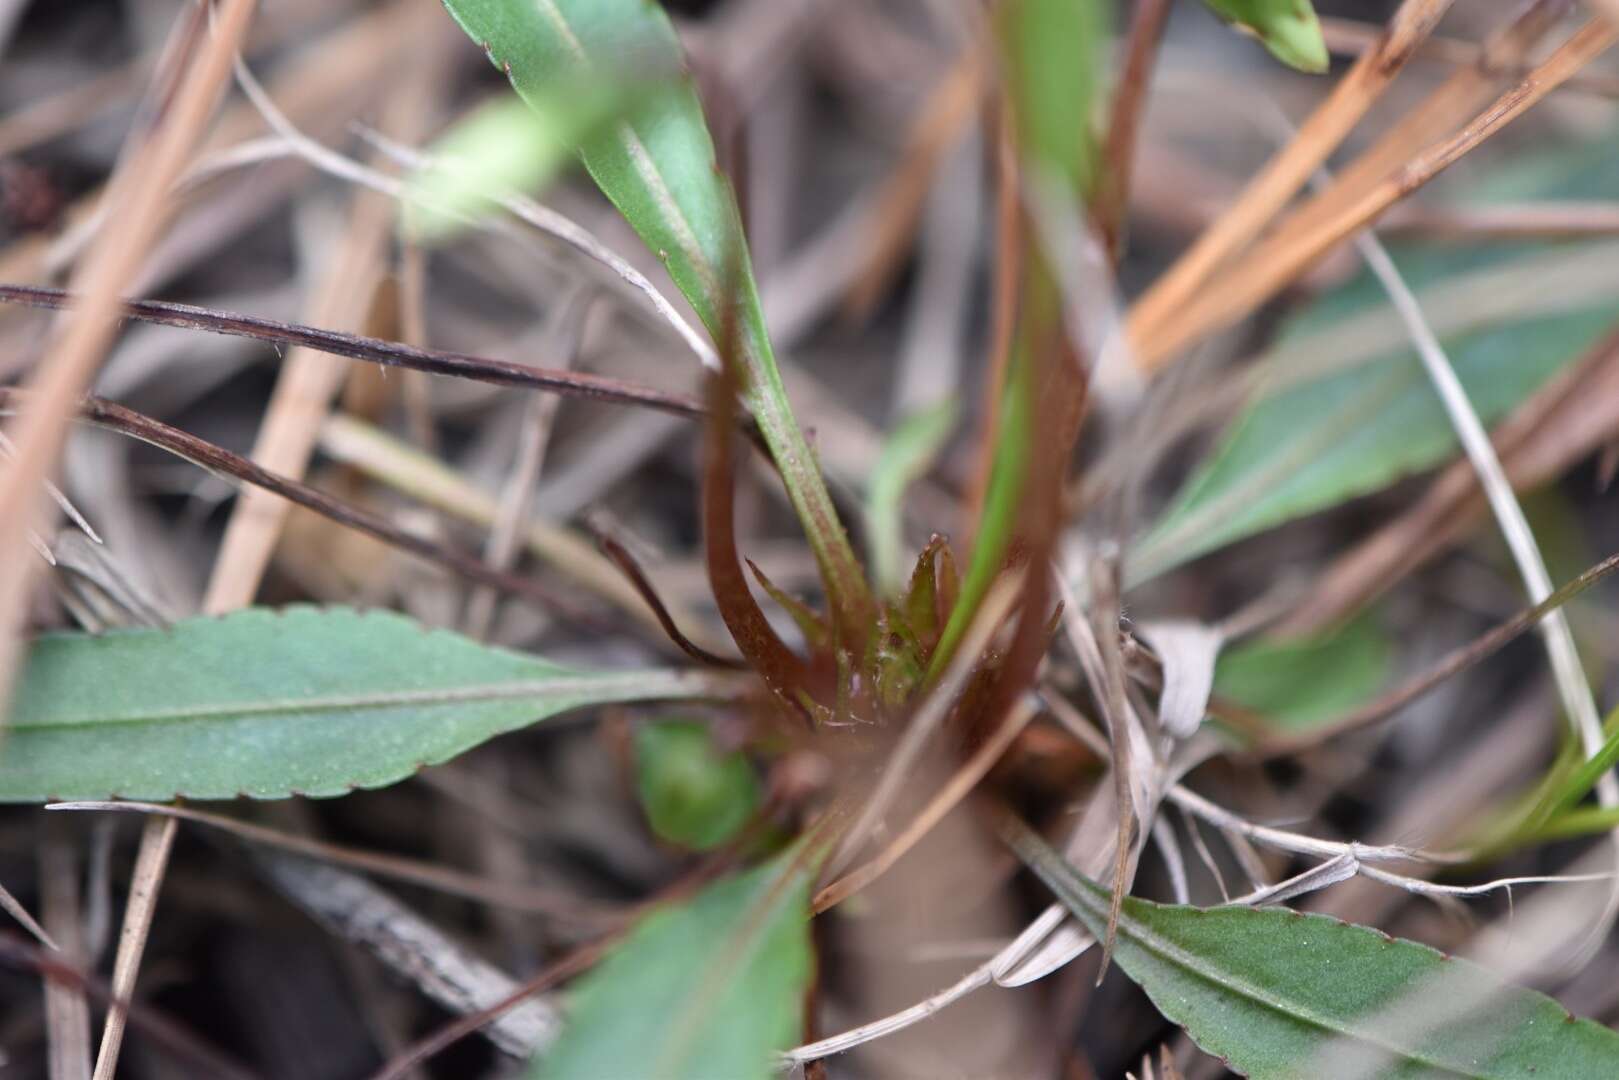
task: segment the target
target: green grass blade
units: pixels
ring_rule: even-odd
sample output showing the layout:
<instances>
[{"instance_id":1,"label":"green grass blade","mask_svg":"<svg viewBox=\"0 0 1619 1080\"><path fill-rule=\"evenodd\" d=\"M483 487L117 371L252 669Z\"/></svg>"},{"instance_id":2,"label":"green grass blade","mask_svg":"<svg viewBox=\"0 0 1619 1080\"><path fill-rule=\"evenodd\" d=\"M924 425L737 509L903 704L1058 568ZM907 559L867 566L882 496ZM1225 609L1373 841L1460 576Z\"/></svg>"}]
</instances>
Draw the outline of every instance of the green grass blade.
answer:
<instances>
[{"instance_id":1,"label":"green grass blade","mask_svg":"<svg viewBox=\"0 0 1619 1080\"><path fill-rule=\"evenodd\" d=\"M798 847L751 871L716 882L694 898L650 914L578 985L563 1035L534 1067L534 1080L601 1080L612 1077L660 1080L767 1080L775 1074L775 1055L798 1041L802 1029L803 1000L812 972L808 903L816 863Z\"/></svg>"},{"instance_id":2,"label":"green grass blade","mask_svg":"<svg viewBox=\"0 0 1619 1080\"><path fill-rule=\"evenodd\" d=\"M329 796L391 784L493 737L565 711L600 703L714 697L724 689L713 674L666 670L611 672L580 671L481 644L448 632L430 631L393 612L294 607L279 611L254 609L220 618L192 618L169 629L50 635L32 643L7 721L0 761L0 801L25 802L116 797L140 799Z\"/></svg>"},{"instance_id":3,"label":"green grass blade","mask_svg":"<svg viewBox=\"0 0 1619 1080\"><path fill-rule=\"evenodd\" d=\"M1125 898L1113 957L1169 1020L1184 1027L1198 1045L1240 1074L1260 1080L1354 1075L1363 1078L1458 1077L1479 1080L1539 1080L1544 1077L1595 1078L1619 1075L1619 1034L1588 1020L1575 1020L1553 998L1499 982L1485 969L1424 946L1323 916L1243 907L1204 909ZM1106 932L1108 893L1072 868L1063 857L1019 821L1006 823L1008 842L1093 935Z\"/></svg>"},{"instance_id":4,"label":"green grass blade","mask_svg":"<svg viewBox=\"0 0 1619 1080\"><path fill-rule=\"evenodd\" d=\"M724 335L727 308L736 300L738 349L748 377L743 396L770 448L821 569L834 610L857 635L864 635L874 609L865 580L824 484L816 460L793 416L768 338L733 193L717 167L714 149L692 82L684 73L679 43L663 9L647 0L444 0L452 16L510 77L520 96L543 113L558 90L574 88L585 74L609 80L665 77L657 92L647 92L619 122L603 126L579 145L580 154L593 179L664 265L716 341Z\"/></svg>"}]
</instances>

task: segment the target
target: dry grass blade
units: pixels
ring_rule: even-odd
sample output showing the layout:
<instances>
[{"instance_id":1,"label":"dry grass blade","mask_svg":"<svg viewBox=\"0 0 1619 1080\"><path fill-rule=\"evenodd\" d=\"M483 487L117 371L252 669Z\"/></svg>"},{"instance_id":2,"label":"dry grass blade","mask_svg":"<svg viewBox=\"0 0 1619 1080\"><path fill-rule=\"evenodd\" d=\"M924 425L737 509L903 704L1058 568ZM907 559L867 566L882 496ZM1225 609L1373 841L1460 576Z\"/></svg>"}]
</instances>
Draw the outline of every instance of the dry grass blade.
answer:
<instances>
[{"instance_id":1,"label":"dry grass blade","mask_svg":"<svg viewBox=\"0 0 1619 1080\"><path fill-rule=\"evenodd\" d=\"M1334 175L1331 183L1276 226L1275 238L1278 242L1292 232L1302 231L1341 212L1345 206L1439 139L1451 134L1489 101L1504 71L1519 67L1531 49L1572 6L1569 0L1533 0L1478 47L1472 62L1456 71L1414 108L1404 113L1375 143Z\"/></svg>"},{"instance_id":2,"label":"dry grass blade","mask_svg":"<svg viewBox=\"0 0 1619 1080\"><path fill-rule=\"evenodd\" d=\"M22 532L37 522L35 491L51 470L82 392L113 335L119 310L119 294L138 270L163 220L162 205L214 108L255 6L254 0L225 0L212 22L211 35L201 32L209 10L200 6L185 13L178 41L186 42L193 53L172 96L160 104L149 139L128 153L112 180L104 201L108 224L73 283L85 300L56 342L48 363L30 382L32 407L16 426L16 458L0 479L0 553L14 550ZM151 822L144 834L116 959L112 987L115 1003L109 1011L95 1068L94 1080L112 1080L127 1018L126 1002L133 988L174 832L173 822ZM23 606L34 562L6 557L0 567L0 649L0 699L7 695L18 644L10 623Z\"/></svg>"},{"instance_id":3,"label":"dry grass blade","mask_svg":"<svg viewBox=\"0 0 1619 1080\"><path fill-rule=\"evenodd\" d=\"M303 347L293 349L284 360L249 457L267 469L298 479L306 471L324 418L338 390L349 374L349 365L334 364L318 353ZM393 225L392 204L363 190L355 197L345 230L328 257L329 264L318 268L307 317L317 325L338 326L357 324L364 318ZM253 488L243 492L232 509L203 606L210 611L231 610L251 603L280 536L290 504Z\"/></svg>"},{"instance_id":4,"label":"dry grass blade","mask_svg":"<svg viewBox=\"0 0 1619 1080\"><path fill-rule=\"evenodd\" d=\"M62 944L53 947L68 963L83 964L87 954L80 892L78 851L64 830L47 825L39 831L38 857L40 899L44 921L55 931ZM93 1066L89 1001L81 988L45 977L45 1019L50 1080L89 1080Z\"/></svg>"},{"instance_id":5,"label":"dry grass blade","mask_svg":"<svg viewBox=\"0 0 1619 1080\"><path fill-rule=\"evenodd\" d=\"M1150 372L1168 356L1156 345L1168 326L1178 324L1182 310L1219 268L1251 241L1304 185L1383 93L1450 6L1451 0L1405 0L1375 48L1360 57L1282 151L1253 180L1236 203L1220 216L1131 309L1126 325L1138 364Z\"/></svg>"},{"instance_id":6,"label":"dry grass blade","mask_svg":"<svg viewBox=\"0 0 1619 1080\"><path fill-rule=\"evenodd\" d=\"M1357 55L1375 47L1381 29L1352 19L1322 15L1319 20L1329 52L1341 55ZM1478 43L1433 34L1420 48L1418 58L1457 65L1476 65L1484 50ZM1586 72L1571 78L1562 85L1564 89L1606 98L1619 97L1619 80L1600 72ZM1521 76L1527 68L1521 62L1500 65L1496 73L1509 76ZM1573 7L1573 0L1555 0L1555 6L1563 12Z\"/></svg>"},{"instance_id":7,"label":"dry grass blade","mask_svg":"<svg viewBox=\"0 0 1619 1080\"><path fill-rule=\"evenodd\" d=\"M175 1058L188 1063L189 1070L176 1075L204 1076L221 1080L257 1080L256 1075L223 1056L185 1030L157 1013L113 996L106 985L89 973L14 935L0 936L0 966L34 972L53 983L70 988L115 1008L127 1009L129 1022Z\"/></svg>"},{"instance_id":8,"label":"dry grass blade","mask_svg":"<svg viewBox=\"0 0 1619 1080\"><path fill-rule=\"evenodd\" d=\"M536 485L544 466L559 400L555 397L535 397L525 410L513 466L509 471L484 551L485 563L506 570L513 565L522 546L523 526L531 515ZM548 319L549 335L560 339L561 353L570 367L576 362L590 305L589 291L582 288L559 300ZM472 637L486 638L498 608L499 593L486 587L476 590L467 602L463 617L464 628Z\"/></svg>"},{"instance_id":9,"label":"dry grass blade","mask_svg":"<svg viewBox=\"0 0 1619 1080\"><path fill-rule=\"evenodd\" d=\"M235 52L255 8L254 0L226 0L214 21L212 36L203 34L199 8L184 14L179 39L195 48L179 85L155 119L151 137L128 153L105 196L111 223L73 282L85 301L53 344L48 362L28 383L37 396L37 406L13 428L16 457L0 477L0 614L0 698L9 686L18 645L14 629L37 564L10 556L23 542L27 529L39 526L38 491L51 472L78 398L115 332L120 292L136 273L162 219L161 206L218 99Z\"/></svg>"},{"instance_id":10,"label":"dry grass blade","mask_svg":"<svg viewBox=\"0 0 1619 1080\"><path fill-rule=\"evenodd\" d=\"M1388 253L1370 231L1357 237L1357 246L1407 324L1419 354L1489 502L1532 602L1542 602L1553 592L1550 577L1529 523L1486 431L1444 351ZM1604 741L1601 721L1565 615L1560 609L1549 612L1540 625L1565 711L1589 754L1596 754ZM1610 775L1601 786L1604 805L1619 803L1619 785Z\"/></svg>"},{"instance_id":11,"label":"dry grass blade","mask_svg":"<svg viewBox=\"0 0 1619 1080\"><path fill-rule=\"evenodd\" d=\"M321 447L326 454L387 486L444 513L479 526L492 528L499 515L499 501L430 455L350 416L337 414L329 418L322 433ZM641 621L649 630L661 631L661 620L609 559L603 556L581 535L537 517L526 522L525 542L532 555L557 567L579 586L585 587ZM671 609L667 612L677 625L695 626L695 617L680 609Z\"/></svg>"},{"instance_id":12,"label":"dry grass blade","mask_svg":"<svg viewBox=\"0 0 1619 1080\"><path fill-rule=\"evenodd\" d=\"M1141 361L1149 370L1167 362L1187 346L1239 318L1275 294L1337 244L1365 226L1402 199L1410 195L1533 107L1555 88L1611 47L1619 32L1603 20L1587 22L1556 51L1455 134L1435 144L1323 220L1287 234L1281 234L1237 262L1222 277L1223 288L1208 291L1175 313L1175 318L1144 331L1144 336L1134 339Z\"/></svg>"},{"instance_id":13,"label":"dry grass blade","mask_svg":"<svg viewBox=\"0 0 1619 1080\"><path fill-rule=\"evenodd\" d=\"M152 922L168 859L176 833L177 821L167 818L151 818L144 825L117 951L111 984L115 999L108 1012L96 1061L94 1080L110 1080L114 1077L128 1016L128 1006Z\"/></svg>"}]
</instances>

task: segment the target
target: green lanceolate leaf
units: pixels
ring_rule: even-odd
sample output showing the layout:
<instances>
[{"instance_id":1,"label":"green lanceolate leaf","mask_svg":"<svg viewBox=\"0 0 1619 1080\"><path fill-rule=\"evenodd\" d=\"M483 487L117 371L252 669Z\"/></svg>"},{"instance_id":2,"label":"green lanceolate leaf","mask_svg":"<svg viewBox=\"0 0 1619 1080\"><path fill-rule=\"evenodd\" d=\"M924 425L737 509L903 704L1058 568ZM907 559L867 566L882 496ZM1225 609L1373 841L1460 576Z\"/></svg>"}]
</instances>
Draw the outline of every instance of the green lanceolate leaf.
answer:
<instances>
[{"instance_id":1,"label":"green lanceolate leaf","mask_svg":"<svg viewBox=\"0 0 1619 1080\"><path fill-rule=\"evenodd\" d=\"M1298 70L1310 73L1322 73L1328 69L1328 53L1317 17L1310 0L1203 0L1207 7L1229 23L1257 37L1278 60Z\"/></svg>"},{"instance_id":2,"label":"green lanceolate leaf","mask_svg":"<svg viewBox=\"0 0 1619 1080\"><path fill-rule=\"evenodd\" d=\"M696 94L683 69L679 42L662 8L648 0L444 0L452 16L511 79L520 96L544 113L558 92L571 92L587 75L606 80L660 80L657 92L646 92L623 118L594 132L577 148L592 177L660 260L715 339L727 338L728 310L735 301L737 347L747 376L743 395L772 452L824 576L834 611L856 635L863 635L873 609L864 578L830 500L815 459L793 417L768 338L733 193L717 167L714 148Z\"/></svg>"},{"instance_id":3,"label":"green lanceolate leaf","mask_svg":"<svg viewBox=\"0 0 1619 1080\"><path fill-rule=\"evenodd\" d=\"M800 1039L804 996L812 971L808 915L809 889L816 863L796 847L752 871L720 881L693 898L648 915L576 988L562 1037L533 1068L535 1080L602 1080L613 1076L646 1080L767 1080L775 1074L774 1056Z\"/></svg>"},{"instance_id":4,"label":"green lanceolate leaf","mask_svg":"<svg viewBox=\"0 0 1619 1080\"><path fill-rule=\"evenodd\" d=\"M724 690L711 674L673 671L594 672L577 670L480 644L448 632L425 630L407 618L390 612L294 607L279 611L255 609L223 617L186 620L169 629L44 636L32 644L6 724L0 758L0 801L122 797L138 799L331 796L392 783L500 734L571 709L607 702L714 697Z\"/></svg>"},{"instance_id":5,"label":"green lanceolate leaf","mask_svg":"<svg viewBox=\"0 0 1619 1080\"><path fill-rule=\"evenodd\" d=\"M1499 982L1485 968L1367 928L1278 908L1197 908L1125 898L1120 915L1114 958L1168 1019L1184 1027L1200 1047L1254 1080L1303 1080L1316 1077L1405 1078L1419 1077L1530 1080L1619 1076L1619 1034L1588 1020L1575 1020L1553 998ZM1092 933L1106 932L1108 892L1081 875L1037 835L1018 822L1006 825L1008 838L1023 859Z\"/></svg>"},{"instance_id":6,"label":"green lanceolate leaf","mask_svg":"<svg viewBox=\"0 0 1619 1080\"><path fill-rule=\"evenodd\" d=\"M759 785L752 767L742 752L723 750L716 746L707 724L681 721L664 721L645 725L636 732L635 743L637 787L642 806L655 833L661 838L699 851L722 845L736 835L751 817L759 801Z\"/></svg>"},{"instance_id":7,"label":"green lanceolate leaf","mask_svg":"<svg viewBox=\"0 0 1619 1080\"><path fill-rule=\"evenodd\" d=\"M1382 287L1365 273L1289 318L1259 370L1267 380L1209 457L1131 552L1128 584L1138 584L1198 556L1278 525L1375 491L1448 460L1458 449L1451 423ZM1562 245L1530 244L1402 249L1394 258L1416 293L1475 410L1487 425L1502 420L1560 370L1591 347L1619 316L1619 243L1595 241ZM1548 154L1492 176L1466 199L1467 204L1599 197L1619 182L1619 155L1611 142Z\"/></svg>"},{"instance_id":8,"label":"green lanceolate leaf","mask_svg":"<svg viewBox=\"0 0 1619 1080\"><path fill-rule=\"evenodd\" d=\"M1372 619L1362 617L1323 635L1305 640L1251 643L1224 651L1216 664L1215 693L1261 713L1281 730L1300 732L1362 704L1381 689L1390 673L1393 645Z\"/></svg>"}]
</instances>

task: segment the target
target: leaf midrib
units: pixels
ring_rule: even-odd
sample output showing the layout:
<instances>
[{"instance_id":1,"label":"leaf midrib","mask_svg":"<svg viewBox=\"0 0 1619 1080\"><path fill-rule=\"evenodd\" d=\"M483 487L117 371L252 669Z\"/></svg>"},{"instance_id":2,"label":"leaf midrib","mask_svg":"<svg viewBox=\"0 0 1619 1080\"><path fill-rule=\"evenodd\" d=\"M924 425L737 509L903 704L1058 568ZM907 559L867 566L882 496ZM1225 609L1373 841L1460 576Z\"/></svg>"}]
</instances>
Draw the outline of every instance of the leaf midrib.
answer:
<instances>
[{"instance_id":1,"label":"leaf midrib","mask_svg":"<svg viewBox=\"0 0 1619 1080\"><path fill-rule=\"evenodd\" d=\"M378 710L412 705L433 706L514 700L585 696L580 705L590 704L591 699L633 691L635 697L655 697L714 690L704 673L684 671L639 671L607 676L574 676L553 680L343 695L252 702L211 704L147 712L82 716L56 721L21 721L3 725L10 732L65 730L228 720L279 715L289 716L340 710ZM647 682L662 682L661 692L647 687Z\"/></svg>"},{"instance_id":2,"label":"leaf midrib","mask_svg":"<svg viewBox=\"0 0 1619 1080\"><path fill-rule=\"evenodd\" d=\"M1198 980L1234 994L1292 1021L1307 1024L1324 1031L1384 1050L1393 1057L1419 1064L1469 1080L1490 1080L1488 1074L1461 1070L1448 1063L1435 1060L1405 1046L1350 1027L1344 1021L1319 1014L1314 1010L1292 1006L1227 970L1201 964L1197 957L1157 934L1121 911L1117 927L1136 944ZM1055 887L1071 911L1075 900L1094 918L1102 920L1106 913L1084 884L1073 880L1047 863L1048 848L1033 862L1037 873ZM1302 917L1320 920L1320 916L1306 915ZM1149 992L1156 1005L1158 996Z\"/></svg>"},{"instance_id":3,"label":"leaf midrib","mask_svg":"<svg viewBox=\"0 0 1619 1080\"><path fill-rule=\"evenodd\" d=\"M717 275L702 249L694 228L640 136L627 121L616 125L615 133L633 163L637 173L652 192L665 218L669 222L684 256L701 278L710 304L715 305L719 291ZM537 8L553 25L577 62L590 69L594 65L581 40L574 31L566 16L553 0L537 0Z\"/></svg>"}]
</instances>

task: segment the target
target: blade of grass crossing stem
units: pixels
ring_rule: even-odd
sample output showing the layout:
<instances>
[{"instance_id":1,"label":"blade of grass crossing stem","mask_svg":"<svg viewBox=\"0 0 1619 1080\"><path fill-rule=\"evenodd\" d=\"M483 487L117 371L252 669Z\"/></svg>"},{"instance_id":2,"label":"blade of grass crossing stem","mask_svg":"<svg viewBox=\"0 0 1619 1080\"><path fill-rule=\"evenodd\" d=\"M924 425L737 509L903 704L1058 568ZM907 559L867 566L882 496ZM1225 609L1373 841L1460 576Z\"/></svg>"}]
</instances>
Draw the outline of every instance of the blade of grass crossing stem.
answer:
<instances>
[{"instance_id":1,"label":"blade of grass crossing stem","mask_svg":"<svg viewBox=\"0 0 1619 1080\"><path fill-rule=\"evenodd\" d=\"M637 82L648 82L648 71L663 79L659 92L645 94L631 112L585 140L577 149L593 178L663 264L715 339L721 338L730 305L737 308L739 351L747 377L742 394L772 452L821 570L834 613L855 641L864 636L875 612L866 582L825 487L817 462L794 417L770 345L732 189L717 168L713 144L691 81L683 72L678 40L662 8L645 0L445 0L451 15L509 76L521 97L540 110L560 86L576 88L581 77L620 78L629 70Z\"/></svg>"},{"instance_id":2,"label":"blade of grass crossing stem","mask_svg":"<svg viewBox=\"0 0 1619 1080\"><path fill-rule=\"evenodd\" d=\"M804 996L812 973L808 909L810 884L819 861L797 846L756 869L716 882L695 897L650 914L577 986L565 1033L534 1067L533 1080L596 1080L603 1077L643 1077L652 1080L768 1080L774 1073L774 1055L794 1044L801 1035Z\"/></svg>"},{"instance_id":3,"label":"blade of grass crossing stem","mask_svg":"<svg viewBox=\"0 0 1619 1080\"><path fill-rule=\"evenodd\" d=\"M1485 969L1418 944L1329 918L1273 908L1228 907L1203 909L1128 898L1121 909L1115 959L1168 1019L1184 1027L1198 1045L1240 1074L1261 1080L1313 1076L1456 1076L1489 1080L1535 1076L1599 1077L1619 1074L1619 1034L1589 1020L1576 1020L1549 996L1501 983ZM1023 822L1003 812L999 824L1009 845L1090 931L1098 936L1106 930L1108 891L1085 878Z\"/></svg>"}]
</instances>

